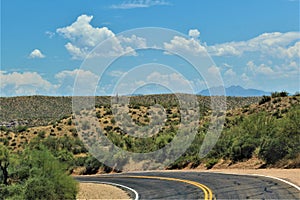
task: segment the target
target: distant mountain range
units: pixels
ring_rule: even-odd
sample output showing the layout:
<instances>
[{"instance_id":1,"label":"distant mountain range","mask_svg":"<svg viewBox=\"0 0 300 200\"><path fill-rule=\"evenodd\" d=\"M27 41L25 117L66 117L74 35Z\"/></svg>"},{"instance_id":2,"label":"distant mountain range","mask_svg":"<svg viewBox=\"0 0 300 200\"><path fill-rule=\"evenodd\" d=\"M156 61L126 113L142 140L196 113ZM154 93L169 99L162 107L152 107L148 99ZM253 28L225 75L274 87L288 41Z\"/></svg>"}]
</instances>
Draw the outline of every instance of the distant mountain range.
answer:
<instances>
[{"instance_id":1,"label":"distant mountain range","mask_svg":"<svg viewBox=\"0 0 300 200\"><path fill-rule=\"evenodd\" d=\"M260 90L254 89L246 89L240 86L231 86L227 88L225 88L225 91L226 96L230 96L243 97L258 96L269 95L272 93ZM203 90L200 92L199 93L200 95L205 96L216 95L214 96L222 95L223 93L222 91L224 88L221 86L217 87L213 87L209 89Z\"/></svg>"}]
</instances>

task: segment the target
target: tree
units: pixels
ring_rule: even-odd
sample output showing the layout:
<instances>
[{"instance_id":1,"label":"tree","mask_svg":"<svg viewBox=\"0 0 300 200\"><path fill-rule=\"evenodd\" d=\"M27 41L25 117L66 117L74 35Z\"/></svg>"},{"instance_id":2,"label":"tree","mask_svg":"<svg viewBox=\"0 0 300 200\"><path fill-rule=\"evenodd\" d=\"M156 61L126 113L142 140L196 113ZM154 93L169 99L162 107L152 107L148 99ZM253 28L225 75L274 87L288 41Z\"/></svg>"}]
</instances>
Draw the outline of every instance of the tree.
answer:
<instances>
[{"instance_id":1,"label":"tree","mask_svg":"<svg viewBox=\"0 0 300 200\"><path fill-rule=\"evenodd\" d=\"M66 173L67 166L59 161L48 149L42 145L39 145L32 149L28 148L23 151L20 155L9 154L7 149L1 147L0 154L1 168L6 169L6 176L12 179L12 184L7 184L7 178L5 183L6 187L0 187L0 198L9 199L26 199L24 200L47 199L53 200L60 199L76 199L77 189L77 182ZM12 161L11 160L12 156L17 156ZM8 166L10 166L9 170L7 170Z\"/></svg>"},{"instance_id":2,"label":"tree","mask_svg":"<svg viewBox=\"0 0 300 200\"><path fill-rule=\"evenodd\" d=\"M6 185L8 185L8 169L10 162L10 155L8 150L5 146L1 145L0 146L0 166L2 173L3 178L3 182L2 183Z\"/></svg>"},{"instance_id":3,"label":"tree","mask_svg":"<svg viewBox=\"0 0 300 200\"><path fill-rule=\"evenodd\" d=\"M46 147L41 146L38 150L34 149L29 151L27 158L24 164L31 166L29 173L29 179L25 181L24 198L27 199L75 199L77 192L77 184L75 180L71 177L66 174L66 166L58 161L51 153L50 151L45 148ZM40 191L44 191L45 188L47 190L47 194L45 197L45 193Z\"/></svg>"}]
</instances>

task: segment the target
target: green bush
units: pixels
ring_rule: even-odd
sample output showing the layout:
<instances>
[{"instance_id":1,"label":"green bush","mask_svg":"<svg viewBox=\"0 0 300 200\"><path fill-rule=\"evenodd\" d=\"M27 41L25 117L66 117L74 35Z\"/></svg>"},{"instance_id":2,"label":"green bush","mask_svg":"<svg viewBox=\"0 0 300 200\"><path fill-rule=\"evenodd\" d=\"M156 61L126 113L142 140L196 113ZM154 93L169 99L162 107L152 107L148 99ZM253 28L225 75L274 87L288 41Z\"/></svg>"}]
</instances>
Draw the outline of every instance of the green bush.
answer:
<instances>
[{"instance_id":1,"label":"green bush","mask_svg":"<svg viewBox=\"0 0 300 200\"><path fill-rule=\"evenodd\" d=\"M289 93L285 91L280 91L282 92L272 92L271 95L272 98L280 97L284 97L288 96Z\"/></svg>"},{"instance_id":2,"label":"green bush","mask_svg":"<svg viewBox=\"0 0 300 200\"><path fill-rule=\"evenodd\" d=\"M66 174L66 166L58 161L44 146L40 145L37 149L27 149L20 154L9 154L9 177L11 184L2 185L0 189L0 196L6 199L24 199L28 200L43 199L75 199L77 192L77 182L71 177Z\"/></svg>"},{"instance_id":3,"label":"green bush","mask_svg":"<svg viewBox=\"0 0 300 200\"><path fill-rule=\"evenodd\" d=\"M259 105L261 105L267 102L271 101L271 97L269 96L265 96L264 94L262 98L259 102Z\"/></svg>"},{"instance_id":4,"label":"green bush","mask_svg":"<svg viewBox=\"0 0 300 200\"><path fill-rule=\"evenodd\" d=\"M56 200L59 195L52 193L55 191L55 187L54 183L53 183L45 177L35 177L27 180L24 189L24 199L32 200L36 199L45 200Z\"/></svg>"},{"instance_id":5,"label":"green bush","mask_svg":"<svg viewBox=\"0 0 300 200\"><path fill-rule=\"evenodd\" d=\"M288 151L287 146L285 142L282 138L275 138L271 139L267 139L262 145L259 152L259 156L263 159L269 164L273 164L275 163L287 155Z\"/></svg>"},{"instance_id":6,"label":"green bush","mask_svg":"<svg viewBox=\"0 0 300 200\"><path fill-rule=\"evenodd\" d=\"M218 163L218 159L212 158L213 159L209 159L205 164L205 166L207 169L211 169L214 165Z\"/></svg>"},{"instance_id":7,"label":"green bush","mask_svg":"<svg viewBox=\"0 0 300 200\"><path fill-rule=\"evenodd\" d=\"M18 133L26 131L28 128L27 126L22 126L20 125L16 127L16 130Z\"/></svg>"}]
</instances>

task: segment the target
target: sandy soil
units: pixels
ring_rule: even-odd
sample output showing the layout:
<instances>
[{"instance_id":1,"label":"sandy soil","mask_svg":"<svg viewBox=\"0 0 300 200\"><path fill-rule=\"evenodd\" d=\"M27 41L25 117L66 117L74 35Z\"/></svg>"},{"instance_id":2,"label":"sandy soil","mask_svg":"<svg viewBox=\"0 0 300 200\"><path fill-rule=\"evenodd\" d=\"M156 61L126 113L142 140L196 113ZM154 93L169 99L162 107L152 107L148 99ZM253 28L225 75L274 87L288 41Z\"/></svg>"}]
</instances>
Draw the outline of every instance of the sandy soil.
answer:
<instances>
[{"instance_id":1,"label":"sandy soil","mask_svg":"<svg viewBox=\"0 0 300 200\"><path fill-rule=\"evenodd\" d=\"M83 200L92 199L130 199L129 195L124 191L121 189L114 186L104 184L86 183L80 183L79 186L79 192L77 196L77 199Z\"/></svg>"}]
</instances>

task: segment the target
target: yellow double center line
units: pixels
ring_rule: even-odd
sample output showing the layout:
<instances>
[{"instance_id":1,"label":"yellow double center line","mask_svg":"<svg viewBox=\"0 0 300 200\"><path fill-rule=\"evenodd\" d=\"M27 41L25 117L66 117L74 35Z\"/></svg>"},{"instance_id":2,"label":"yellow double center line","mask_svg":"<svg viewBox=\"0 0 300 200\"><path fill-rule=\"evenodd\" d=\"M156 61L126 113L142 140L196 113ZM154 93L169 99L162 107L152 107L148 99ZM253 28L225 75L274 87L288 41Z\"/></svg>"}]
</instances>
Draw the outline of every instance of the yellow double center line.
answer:
<instances>
[{"instance_id":1,"label":"yellow double center line","mask_svg":"<svg viewBox=\"0 0 300 200\"><path fill-rule=\"evenodd\" d=\"M193 185L201 189L204 193L204 199L207 200L212 200L213 198L213 194L211 190L206 186L200 183L193 181L182 179L173 178L167 177L149 176L125 176L131 178L136 178L153 179L166 180L170 181L174 181L186 183Z\"/></svg>"}]
</instances>

